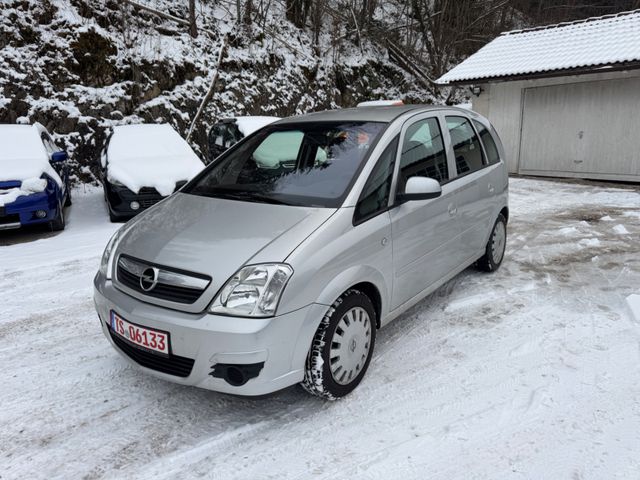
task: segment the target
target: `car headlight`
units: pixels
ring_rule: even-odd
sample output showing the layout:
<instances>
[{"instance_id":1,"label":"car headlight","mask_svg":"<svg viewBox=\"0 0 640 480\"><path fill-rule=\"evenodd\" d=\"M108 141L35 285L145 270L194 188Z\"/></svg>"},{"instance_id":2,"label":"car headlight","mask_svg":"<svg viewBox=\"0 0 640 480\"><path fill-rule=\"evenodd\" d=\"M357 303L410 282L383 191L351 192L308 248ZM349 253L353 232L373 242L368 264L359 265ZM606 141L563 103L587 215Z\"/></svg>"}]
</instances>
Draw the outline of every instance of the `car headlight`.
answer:
<instances>
[{"instance_id":1,"label":"car headlight","mask_svg":"<svg viewBox=\"0 0 640 480\"><path fill-rule=\"evenodd\" d=\"M209 308L210 313L238 316L261 317L269 317L275 314L281 295L289 279L293 273L293 269L287 264L260 264L256 265L245 266L232 276L220 291Z\"/></svg>"},{"instance_id":2,"label":"car headlight","mask_svg":"<svg viewBox=\"0 0 640 480\"><path fill-rule=\"evenodd\" d=\"M103 253L100 265L99 272L109 280L112 278L113 269L114 253L120 239L127 229L123 226L115 232L109 241Z\"/></svg>"}]
</instances>

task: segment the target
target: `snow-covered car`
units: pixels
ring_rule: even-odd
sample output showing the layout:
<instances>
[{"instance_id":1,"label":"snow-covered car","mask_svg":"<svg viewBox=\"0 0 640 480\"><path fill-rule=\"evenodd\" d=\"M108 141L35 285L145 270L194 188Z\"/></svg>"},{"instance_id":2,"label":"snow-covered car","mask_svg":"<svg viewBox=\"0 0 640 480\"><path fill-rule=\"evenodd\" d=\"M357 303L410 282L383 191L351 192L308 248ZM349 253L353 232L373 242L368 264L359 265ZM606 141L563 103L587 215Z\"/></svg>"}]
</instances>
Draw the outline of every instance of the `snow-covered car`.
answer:
<instances>
[{"instance_id":1,"label":"snow-covered car","mask_svg":"<svg viewBox=\"0 0 640 480\"><path fill-rule=\"evenodd\" d=\"M0 125L0 230L14 229L22 226L38 224L48 224L52 230L62 230L65 226L65 218L64 207L71 205L68 170L66 162L68 158L67 153L58 149L55 145L48 131L41 124L27 125L6 125Z\"/></svg>"},{"instance_id":2,"label":"snow-covered car","mask_svg":"<svg viewBox=\"0 0 640 480\"><path fill-rule=\"evenodd\" d=\"M265 126L270 124L280 119L279 117L269 116L241 116L224 119L213 125L210 130L208 135L209 163L241 140L246 137Z\"/></svg>"},{"instance_id":3,"label":"snow-covered car","mask_svg":"<svg viewBox=\"0 0 640 480\"><path fill-rule=\"evenodd\" d=\"M104 193L111 221L121 221L126 220L157 203L181 187L203 169L204 165L185 140L169 124L138 124L111 127L101 159L102 177Z\"/></svg>"},{"instance_id":4,"label":"snow-covered car","mask_svg":"<svg viewBox=\"0 0 640 480\"><path fill-rule=\"evenodd\" d=\"M119 353L144 371L167 380L240 395L263 395L300 382L310 392L330 399L346 395L360 383L372 357L377 329L393 320L474 262L484 271L495 271L502 262L506 241L508 178L502 146L490 122L476 113L451 107L413 105L344 109L288 118L267 126L221 156L173 196L121 228L107 244L95 282L94 298L103 333Z\"/></svg>"},{"instance_id":5,"label":"snow-covered car","mask_svg":"<svg viewBox=\"0 0 640 480\"><path fill-rule=\"evenodd\" d=\"M357 104L357 107L386 106L400 106L405 105L403 101L399 99L379 99L381 100L376 100L364 101Z\"/></svg>"}]
</instances>

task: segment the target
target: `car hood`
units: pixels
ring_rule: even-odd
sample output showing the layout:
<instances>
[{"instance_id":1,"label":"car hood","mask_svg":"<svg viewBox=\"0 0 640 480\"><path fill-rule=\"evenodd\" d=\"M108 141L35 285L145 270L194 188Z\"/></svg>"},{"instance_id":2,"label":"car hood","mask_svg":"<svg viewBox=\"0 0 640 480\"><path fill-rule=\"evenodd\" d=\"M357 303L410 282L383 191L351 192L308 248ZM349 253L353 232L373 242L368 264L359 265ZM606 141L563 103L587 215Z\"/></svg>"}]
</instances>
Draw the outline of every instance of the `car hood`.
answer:
<instances>
[{"instance_id":1,"label":"car hood","mask_svg":"<svg viewBox=\"0 0 640 480\"><path fill-rule=\"evenodd\" d=\"M154 188L163 196L171 195L175 190L177 182L190 180L203 169L205 165L194 155L192 156L186 155L170 157L166 156L131 158L124 158L109 162L107 169L107 180L111 182L119 182L136 194L144 187Z\"/></svg>"},{"instance_id":2,"label":"car hood","mask_svg":"<svg viewBox=\"0 0 640 480\"><path fill-rule=\"evenodd\" d=\"M205 294L193 307L193 311L202 311L202 302L210 302L215 294L234 273L245 264L250 264L260 254L260 261L281 262L305 239L331 216L337 209L287 206L213 198L192 195L178 192L134 219L132 224L127 226L128 231L119 244L116 254L125 254L148 262L209 276L213 279ZM145 299L153 303L164 304L164 302ZM263 257L268 249L268 260Z\"/></svg>"}]
</instances>

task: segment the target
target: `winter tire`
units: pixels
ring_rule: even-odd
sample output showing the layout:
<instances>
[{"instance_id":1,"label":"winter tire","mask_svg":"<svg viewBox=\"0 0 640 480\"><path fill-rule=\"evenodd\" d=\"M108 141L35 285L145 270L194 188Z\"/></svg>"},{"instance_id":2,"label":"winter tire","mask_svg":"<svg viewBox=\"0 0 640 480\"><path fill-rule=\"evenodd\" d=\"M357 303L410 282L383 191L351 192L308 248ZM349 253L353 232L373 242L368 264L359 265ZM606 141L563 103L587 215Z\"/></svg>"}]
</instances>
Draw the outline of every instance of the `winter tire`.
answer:
<instances>
[{"instance_id":1,"label":"winter tire","mask_svg":"<svg viewBox=\"0 0 640 480\"><path fill-rule=\"evenodd\" d=\"M59 231L64 230L65 226L64 208L61 202L59 200L57 207L57 212L56 216L50 223L50 227L52 231Z\"/></svg>"},{"instance_id":2,"label":"winter tire","mask_svg":"<svg viewBox=\"0 0 640 480\"><path fill-rule=\"evenodd\" d=\"M496 271L500 266L504 257L506 245L507 233L506 229L507 223L506 218L500 213L494 225L485 250L485 254L476 262L479 269L488 272Z\"/></svg>"},{"instance_id":3,"label":"winter tire","mask_svg":"<svg viewBox=\"0 0 640 480\"><path fill-rule=\"evenodd\" d=\"M364 376L370 362L375 343L376 327L376 314L372 303L368 296L357 290L351 288L337 299L324 316L315 334L308 356L306 364L305 377L302 383L303 388L310 393L327 399L334 400L346 395L356 388Z\"/></svg>"}]
</instances>

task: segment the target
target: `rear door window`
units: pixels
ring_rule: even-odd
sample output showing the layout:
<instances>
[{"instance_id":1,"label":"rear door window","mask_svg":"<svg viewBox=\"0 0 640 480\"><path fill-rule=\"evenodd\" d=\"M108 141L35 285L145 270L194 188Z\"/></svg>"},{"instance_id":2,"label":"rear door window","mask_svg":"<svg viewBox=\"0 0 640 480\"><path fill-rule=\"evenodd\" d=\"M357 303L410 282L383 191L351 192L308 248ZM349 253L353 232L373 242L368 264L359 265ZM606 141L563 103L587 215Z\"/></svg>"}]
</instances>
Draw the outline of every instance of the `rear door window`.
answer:
<instances>
[{"instance_id":1,"label":"rear door window","mask_svg":"<svg viewBox=\"0 0 640 480\"><path fill-rule=\"evenodd\" d=\"M491 165L499 163L500 159L496 144L491 134L484 124L475 120L472 120L479 134L485 149L488 159L488 163Z\"/></svg>"},{"instance_id":2,"label":"rear door window","mask_svg":"<svg viewBox=\"0 0 640 480\"><path fill-rule=\"evenodd\" d=\"M446 116L447 127L450 134L458 176L469 174L479 170L484 167L486 163L480 142L470 122L467 118L458 116Z\"/></svg>"},{"instance_id":3,"label":"rear door window","mask_svg":"<svg viewBox=\"0 0 640 480\"><path fill-rule=\"evenodd\" d=\"M449 180L449 176L446 155L442 135L437 118L428 118L416 122L408 127L403 141L398 182L397 193L404 193L404 188L408 179L414 176L421 176L433 178L442 184Z\"/></svg>"}]
</instances>

